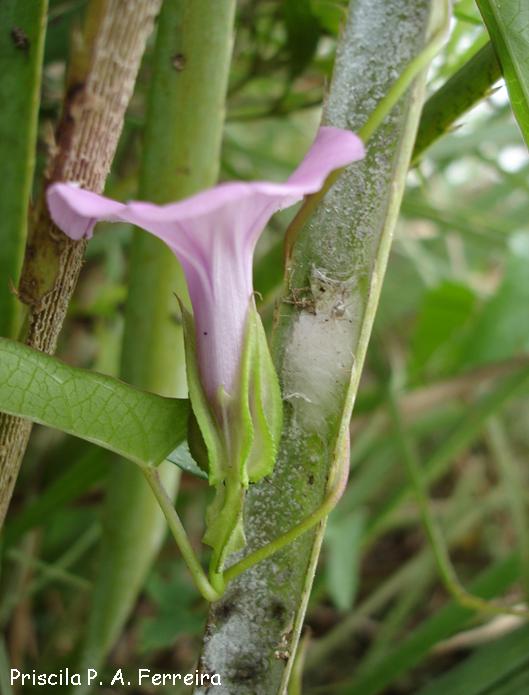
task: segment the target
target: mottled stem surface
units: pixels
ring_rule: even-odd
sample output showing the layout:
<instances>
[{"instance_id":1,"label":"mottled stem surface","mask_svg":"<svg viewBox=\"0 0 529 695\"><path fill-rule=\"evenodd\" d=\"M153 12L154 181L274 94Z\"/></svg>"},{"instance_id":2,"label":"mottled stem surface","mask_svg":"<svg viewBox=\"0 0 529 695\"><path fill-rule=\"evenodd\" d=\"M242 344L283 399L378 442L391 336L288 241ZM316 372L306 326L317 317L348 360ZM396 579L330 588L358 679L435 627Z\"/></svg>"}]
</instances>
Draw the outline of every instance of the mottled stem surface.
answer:
<instances>
[{"instance_id":1,"label":"mottled stem surface","mask_svg":"<svg viewBox=\"0 0 529 695\"><path fill-rule=\"evenodd\" d=\"M70 180L101 193L115 153L126 109L131 96L146 40L151 31L161 0L91 0L84 32L78 35L70 68L66 97L47 174L47 181ZM42 198L29 236L19 288L19 298L28 308L24 338L27 345L49 353L53 353L80 270L86 243L71 241L52 224ZM31 422L0 414L0 526L5 516L31 430Z\"/></svg>"}]
</instances>

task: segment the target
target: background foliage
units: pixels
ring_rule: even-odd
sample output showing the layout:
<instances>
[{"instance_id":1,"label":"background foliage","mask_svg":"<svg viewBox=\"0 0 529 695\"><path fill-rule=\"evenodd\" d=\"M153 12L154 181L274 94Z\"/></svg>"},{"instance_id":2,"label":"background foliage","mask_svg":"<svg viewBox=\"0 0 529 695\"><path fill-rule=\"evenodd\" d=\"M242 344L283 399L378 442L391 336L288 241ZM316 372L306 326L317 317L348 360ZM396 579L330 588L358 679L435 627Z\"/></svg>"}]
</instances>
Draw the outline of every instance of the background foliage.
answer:
<instances>
[{"instance_id":1,"label":"background foliage","mask_svg":"<svg viewBox=\"0 0 529 695\"><path fill-rule=\"evenodd\" d=\"M498 2L478 2L500 57L519 124L513 116L503 81L417 160L411 172L352 425L352 472L347 492L330 519L320 568L309 608L303 692L366 695L461 693L468 695L520 695L529 685L529 632L519 618L474 612L457 604L440 581L403 460L402 436L413 446L429 484L431 504L462 582L482 596L522 604L529 589L529 532L527 510L528 399L529 301L529 161L523 138L527 133L529 68L519 38L511 51L514 27L496 12ZM49 672L76 662L91 606L91 586L98 567L102 509L113 456L94 446L40 427L33 435L4 532L0 624L5 637L0 642L0 681L5 687L8 665ZM220 178L284 179L303 155L318 124L325 83L330 77L337 37L347 7L340 0L239 2ZM162 549L105 668L141 666L185 672L193 667L207 610L193 589L171 541ZM132 229L106 234L103 226L88 247L86 262L58 351L68 363L118 375ZM35 195L45 166L49 132L60 111L69 38L84 9L84 0L50 1L37 144ZM106 192L123 200L137 195L147 91L152 77L152 46L147 51ZM484 47L489 37L476 5L466 0L456 3L451 38L431 70L428 89L433 94ZM275 217L260 245L255 270L260 309L269 326L281 281L282 240L289 214ZM178 505L198 549L208 492L205 482L184 473ZM388 381L398 381L397 403L401 418L394 418Z\"/></svg>"}]
</instances>

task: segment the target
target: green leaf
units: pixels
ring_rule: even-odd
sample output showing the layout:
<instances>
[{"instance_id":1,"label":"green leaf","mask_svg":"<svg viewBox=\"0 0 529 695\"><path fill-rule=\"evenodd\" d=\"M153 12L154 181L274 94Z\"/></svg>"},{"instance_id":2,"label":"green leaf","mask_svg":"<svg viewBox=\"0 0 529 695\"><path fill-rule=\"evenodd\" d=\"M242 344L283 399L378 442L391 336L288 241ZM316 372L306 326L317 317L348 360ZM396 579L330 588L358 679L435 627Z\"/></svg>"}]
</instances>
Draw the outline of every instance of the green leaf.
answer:
<instances>
[{"instance_id":1,"label":"green leaf","mask_svg":"<svg viewBox=\"0 0 529 695\"><path fill-rule=\"evenodd\" d=\"M418 695L472 695L495 695L511 693L515 695L527 692L527 688L529 672L529 628L526 626L505 636L478 650L470 657L452 669L448 673L420 691ZM520 675L521 671L524 675L525 688L517 689L514 683ZM510 684L514 685L513 689L508 688Z\"/></svg>"},{"instance_id":2,"label":"green leaf","mask_svg":"<svg viewBox=\"0 0 529 695\"><path fill-rule=\"evenodd\" d=\"M529 323L527 319L527 308L529 304L529 234L519 233L511 241L511 252L508 258L503 279L497 291L486 304L476 321L463 349L465 366L472 366L509 358L520 353L529 351Z\"/></svg>"},{"instance_id":3,"label":"green leaf","mask_svg":"<svg viewBox=\"0 0 529 695\"><path fill-rule=\"evenodd\" d=\"M520 0L477 0L477 4L485 22L498 57L507 86L513 111L527 144L529 145L529 4Z\"/></svg>"},{"instance_id":4,"label":"green leaf","mask_svg":"<svg viewBox=\"0 0 529 695\"><path fill-rule=\"evenodd\" d=\"M426 102L423 109L414 149L412 161L415 165L426 149L440 137L449 132L459 118L489 93L495 83L501 76L500 68L493 48L490 41L474 55L435 92Z\"/></svg>"},{"instance_id":5,"label":"green leaf","mask_svg":"<svg viewBox=\"0 0 529 695\"><path fill-rule=\"evenodd\" d=\"M356 511L340 519L331 514L325 535L326 557L326 585L330 596L338 609L345 612L352 608L358 586L358 574L361 550L361 539L364 526L364 512Z\"/></svg>"},{"instance_id":6,"label":"green leaf","mask_svg":"<svg viewBox=\"0 0 529 695\"><path fill-rule=\"evenodd\" d=\"M0 101L2 108L0 123L0 214L2 222L0 226L0 335L14 337L17 330L17 300L10 286L17 284L26 234L29 198L34 166L42 60L46 20L47 0L32 0L26 3L15 0L3 0L0 4Z\"/></svg>"},{"instance_id":7,"label":"green leaf","mask_svg":"<svg viewBox=\"0 0 529 695\"><path fill-rule=\"evenodd\" d=\"M429 291L425 296L412 339L412 347L410 357L410 370L415 378L422 376L428 367L433 368L436 374L441 373L449 369L456 355L459 337L473 315L476 299L474 294L466 285L447 281Z\"/></svg>"},{"instance_id":8,"label":"green leaf","mask_svg":"<svg viewBox=\"0 0 529 695\"><path fill-rule=\"evenodd\" d=\"M282 10L284 16L287 32L291 71L294 76L300 74L311 61L316 51L319 38L319 24L312 11L310 3L306 0L284 0Z\"/></svg>"},{"instance_id":9,"label":"green leaf","mask_svg":"<svg viewBox=\"0 0 529 695\"><path fill-rule=\"evenodd\" d=\"M71 367L54 358L15 342L0 337L0 409L12 415L19 416L69 433L113 451L139 464L158 464L185 439L188 413L188 400L166 398L139 390L113 378L83 369Z\"/></svg>"}]
</instances>

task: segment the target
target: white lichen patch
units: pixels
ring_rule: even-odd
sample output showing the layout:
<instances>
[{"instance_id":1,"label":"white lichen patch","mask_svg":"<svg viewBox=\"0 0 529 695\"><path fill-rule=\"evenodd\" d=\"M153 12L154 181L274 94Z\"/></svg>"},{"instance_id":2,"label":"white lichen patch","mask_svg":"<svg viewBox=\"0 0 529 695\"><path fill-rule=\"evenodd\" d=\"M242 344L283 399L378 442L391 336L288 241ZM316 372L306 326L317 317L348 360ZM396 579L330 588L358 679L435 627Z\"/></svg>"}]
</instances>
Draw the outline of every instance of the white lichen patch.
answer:
<instances>
[{"instance_id":1,"label":"white lichen patch","mask_svg":"<svg viewBox=\"0 0 529 695\"><path fill-rule=\"evenodd\" d=\"M283 365L282 376L284 398L291 404L303 428L323 435L330 415L335 413L342 403L344 391L349 381L354 359L353 349L356 344L363 308L361 293L352 279L341 280L328 277L322 269L314 268L311 273L310 283L311 299L310 309L302 310L294 323Z\"/></svg>"}]
</instances>

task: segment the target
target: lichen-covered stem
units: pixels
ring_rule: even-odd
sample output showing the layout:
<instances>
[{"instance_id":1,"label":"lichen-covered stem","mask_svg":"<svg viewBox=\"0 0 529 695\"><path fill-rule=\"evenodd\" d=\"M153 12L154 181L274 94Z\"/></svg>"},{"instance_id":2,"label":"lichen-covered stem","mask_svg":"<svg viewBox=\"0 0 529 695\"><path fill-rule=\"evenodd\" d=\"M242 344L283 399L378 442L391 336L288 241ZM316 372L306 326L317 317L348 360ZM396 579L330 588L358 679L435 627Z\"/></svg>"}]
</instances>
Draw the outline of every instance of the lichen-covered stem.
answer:
<instances>
[{"instance_id":1,"label":"lichen-covered stem","mask_svg":"<svg viewBox=\"0 0 529 695\"><path fill-rule=\"evenodd\" d=\"M124 3L119 0L91 0L84 32L78 36L71 63L65 101L47 174L47 181L68 180L75 181L94 191L101 192L113 158L147 38L151 31L161 0L130 0ZM70 299L76 284L84 253L85 243L70 240L53 225L41 198L28 240L18 293L19 298L27 307L26 325L23 338L29 346L50 353L54 352ZM30 422L0 414L0 527L5 516L31 429Z\"/></svg>"},{"instance_id":2,"label":"lichen-covered stem","mask_svg":"<svg viewBox=\"0 0 529 695\"><path fill-rule=\"evenodd\" d=\"M339 467L335 472L337 479L334 483L319 507L296 525L267 544L245 556L239 561L229 567L224 573L223 578L226 583L231 581L250 568L275 554L324 520L336 505L343 493L346 486L349 470L349 438L347 437L343 443L343 450L339 462Z\"/></svg>"},{"instance_id":3,"label":"lichen-covered stem","mask_svg":"<svg viewBox=\"0 0 529 695\"><path fill-rule=\"evenodd\" d=\"M245 519L249 554L296 525L323 502L343 445L376 310L422 102L423 79L418 79L374 135L365 160L350 167L328 193L311 220L301 228L291 249L287 281L293 296L304 296L305 301L282 305L275 337L275 361L281 381L285 406L285 425L281 448L274 474L249 490ZM286 691L291 665L295 654L323 535L323 524L315 531L309 531L284 549L246 571L229 584L221 602L212 608L202 658L203 669L221 674L220 695L283 695ZM327 124L359 130L396 78L422 48L436 3L424 0L352 0L325 112Z\"/></svg>"}]
</instances>

